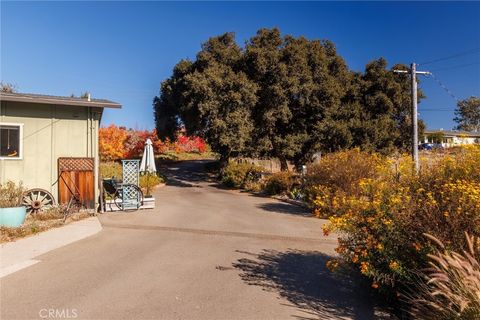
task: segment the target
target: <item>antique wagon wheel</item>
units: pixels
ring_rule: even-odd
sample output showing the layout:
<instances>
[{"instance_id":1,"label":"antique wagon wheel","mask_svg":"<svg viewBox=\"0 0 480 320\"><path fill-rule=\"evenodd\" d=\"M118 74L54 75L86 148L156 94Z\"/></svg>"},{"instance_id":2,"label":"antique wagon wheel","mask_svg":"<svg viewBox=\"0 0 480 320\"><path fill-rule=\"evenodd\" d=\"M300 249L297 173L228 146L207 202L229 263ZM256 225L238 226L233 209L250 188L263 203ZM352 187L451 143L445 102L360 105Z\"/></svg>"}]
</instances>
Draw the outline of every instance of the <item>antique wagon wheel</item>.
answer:
<instances>
[{"instance_id":1,"label":"antique wagon wheel","mask_svg":"<svg viewBox=\"0 0 480 320\"><path fill-rule=\"evenodd\" d=\"M31 189L25 192L22 203L27 209L28 214L35 214L40 211L51 208L55 205L55 199L51 193L43 189L35 188L36 189Z\"/></svg>"}]
</instances>

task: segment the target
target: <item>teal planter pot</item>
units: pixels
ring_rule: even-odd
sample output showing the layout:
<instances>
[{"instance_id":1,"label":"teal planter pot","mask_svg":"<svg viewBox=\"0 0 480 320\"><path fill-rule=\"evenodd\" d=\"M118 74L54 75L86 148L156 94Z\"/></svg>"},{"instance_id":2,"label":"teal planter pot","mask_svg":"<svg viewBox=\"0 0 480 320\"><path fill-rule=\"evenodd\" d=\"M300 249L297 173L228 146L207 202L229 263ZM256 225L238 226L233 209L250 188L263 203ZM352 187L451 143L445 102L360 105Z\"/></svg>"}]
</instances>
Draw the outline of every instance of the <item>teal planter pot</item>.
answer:
<instances>
[{"instance_id":1,"label":"teal planter pot","mask_svg":"<svg viewBox=\"0 0 480 320\"><path fill-rule=\"evenodd\" d=\"M21 226L24 222L26 217L26 207L12 207L10 208L0 208L0 226L11 227L17 227Z\"/></svg>"}]
</instances>

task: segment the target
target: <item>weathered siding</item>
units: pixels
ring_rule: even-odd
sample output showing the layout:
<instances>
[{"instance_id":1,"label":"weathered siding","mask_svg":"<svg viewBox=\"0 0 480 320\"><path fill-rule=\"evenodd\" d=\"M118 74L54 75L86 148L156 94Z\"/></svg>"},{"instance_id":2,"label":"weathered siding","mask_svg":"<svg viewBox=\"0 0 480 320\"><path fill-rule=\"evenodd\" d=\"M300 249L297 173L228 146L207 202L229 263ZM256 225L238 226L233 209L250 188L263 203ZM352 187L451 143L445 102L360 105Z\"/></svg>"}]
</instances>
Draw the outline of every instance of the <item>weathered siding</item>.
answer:
<instances>
[{"instance_id":1,"label":"weathered siding","mask_svg":"<svg viewBox=\"0 0 480 320\"><path fill-rule=\"evenodd\" d=\"M10 159L0 160L0 184L10 180L23 183L26 188L41 188L51 191L57 200L58 194L57 184L53 185L58 177L57 161L59 157L94 157L98 166L98 128L102 109L97 108L74 106L62 106L42 104L33 104L1 101L0 122L11 123L23 123L23 159Z\"/></svg>"}]
</instances>

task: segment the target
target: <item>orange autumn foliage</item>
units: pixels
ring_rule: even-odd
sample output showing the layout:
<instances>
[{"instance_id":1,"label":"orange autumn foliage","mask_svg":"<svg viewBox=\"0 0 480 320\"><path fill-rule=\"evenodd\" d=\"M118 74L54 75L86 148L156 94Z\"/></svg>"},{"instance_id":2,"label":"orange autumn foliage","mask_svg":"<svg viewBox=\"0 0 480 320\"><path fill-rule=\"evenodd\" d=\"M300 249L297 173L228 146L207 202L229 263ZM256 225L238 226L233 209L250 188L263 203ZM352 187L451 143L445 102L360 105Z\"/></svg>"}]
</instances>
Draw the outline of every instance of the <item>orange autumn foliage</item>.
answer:
<instances>
[{"instance_id":1,"label":"orange autumn foliage","mask_svg":"<svg viewBox=\"0 0 480 320\"><path fill-rule=\"evenodd\" d=\"M115 160L123 158L126 152L125 147L125 142L128 136L126 131L124 128L118 127L113 124L107 127L100 128L99 133L99 147L102 160L106 160L108 161Z\"/></svg>"},{"instance_id":2,"label":"orange autumn foliage","mask_svg":"<svg viewBox=\"0 0 480 320\"><path fill-rule=\"evenodd\" d=\"M145 142L149 138L152 142L155 154L170 152L181 153L185 152L190 153L203 153L207 151L207 146L204 140L196 136L185 136L180 133L174 142L168 140L162 141L159 139L155 128L152 131L146 130L126 129L125 127L118 127L113 124L109 126L100 128L99 133L99 142L100 156L103 161L114 161L122 159L140 159L143 153Z\"/></svg>"}]
</instances>

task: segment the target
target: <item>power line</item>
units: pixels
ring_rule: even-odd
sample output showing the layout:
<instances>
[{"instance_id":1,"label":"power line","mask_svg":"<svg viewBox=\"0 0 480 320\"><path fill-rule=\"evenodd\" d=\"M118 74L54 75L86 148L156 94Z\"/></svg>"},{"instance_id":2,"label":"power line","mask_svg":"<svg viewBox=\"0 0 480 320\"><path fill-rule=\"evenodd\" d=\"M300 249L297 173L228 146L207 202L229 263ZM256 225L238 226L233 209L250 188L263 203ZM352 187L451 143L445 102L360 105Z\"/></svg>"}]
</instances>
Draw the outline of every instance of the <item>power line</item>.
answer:
<instances>
[{"instance_id":1,"label":"power line","mask_svg":"<svg viewBox=\"0 0 480 320\"><path fill-rule=\"evenodd\" d=\"M479 62L475 62L466 64L459 65L448 67L436 69L435 69L431 71L436 71L447 70L461 68L469 66L476 65L480 64L480 60Z\"/></svg>"},{"instance_id":2,"label":"power line","mask_svg":"<svg viewBox=\"0 0 480 320\"><path fill-rule=\"evenodd\" d=\"M463 56L473 54L479 52L480 52L480 48L475 48L473 49L455 54L441 58L436 59L424 62L419 64L420 65L425 65L434 63L438 62L452 59Z\"/></svg>"},{"instance_id":3,"label":"power line","mask_svg":"<svg viewBox=\"0 0 480 320\"><path fill-rule=\"evenodd\" d=\"M447 87L432 73L428 74L441 86L454 100L458 102L459 100L452 92L448 87Z\"/></svg>"}]
</instances>

